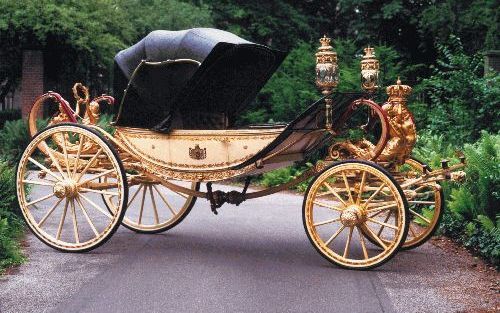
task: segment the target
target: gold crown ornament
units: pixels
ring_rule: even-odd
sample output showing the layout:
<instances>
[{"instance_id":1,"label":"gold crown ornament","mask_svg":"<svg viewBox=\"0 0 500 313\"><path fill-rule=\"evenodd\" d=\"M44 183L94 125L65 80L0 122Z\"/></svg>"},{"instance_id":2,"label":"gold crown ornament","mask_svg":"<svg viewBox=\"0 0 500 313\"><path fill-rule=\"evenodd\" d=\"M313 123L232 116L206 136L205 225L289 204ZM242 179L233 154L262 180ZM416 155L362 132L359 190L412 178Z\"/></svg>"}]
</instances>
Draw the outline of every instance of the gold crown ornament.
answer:
<instances>
[{"instance_id":1,"label":"gold crown ornament","mask_svg":"<svg viewBox=\"0 0 500 313\"><path fill-rule=\"evenodd\" d=\"M386 88L386 93L387 93L389 97L388 102L406 102L406 98L409 96L412 91L411 87L407 85L402 85L401 82L400 78L398 77L396 84L397 85L391 85Z\"/></svg>"},{"instance_id":2,"label":"gold crown ornament","mask_svg":"<svg viewBox=\"0 0 500 313\"><path fill-rule=\"evenodd\" d=\"M361 77L362 87L366 92L372 93L378 88L379 74L380 65L378 60L375 55L374 48L368 46L364 50L365 54L361 61Z\"/></svg>"}]
</instances>

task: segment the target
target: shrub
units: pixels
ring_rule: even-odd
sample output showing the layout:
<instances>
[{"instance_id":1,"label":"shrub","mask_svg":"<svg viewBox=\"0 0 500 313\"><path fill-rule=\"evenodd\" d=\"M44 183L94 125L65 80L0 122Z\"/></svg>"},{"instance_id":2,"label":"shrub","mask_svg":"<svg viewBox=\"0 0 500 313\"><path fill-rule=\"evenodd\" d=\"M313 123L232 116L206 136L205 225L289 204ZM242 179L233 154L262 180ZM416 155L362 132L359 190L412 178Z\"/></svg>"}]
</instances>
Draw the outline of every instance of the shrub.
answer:
<instances>
[{"instance_id":1,"label":"shrub","mask_svg":"<svg viewBox=\"0 0 500 313\"><path fill-rule=\"evenodd\" d=\"M500 214L499 210L500 204L500 134L494 135L483 132L479 141L473 144L465 144L464 149L467 165L464 169L467 175L465 182L459 185L451 183L443 183L447 204L445 212L440 228L441 233L450 237L482 256L496 266L500 266ZM413 154L432 165L439 165L440 158L452 158L454 148L446 141L442 135L434 135L429 132L423 132Z\"/></svg>"},{"instance_id":2,"label":"shrub","mask_svg":"<svg viewBox=\"0 0 500 313\"><path fill-rule=\"evenodd\" d=\"M15 213L18 207L16 195L15 176L15 171L6 164L4 163L0 163L0 272L7 267L10 266L22 263L24 259L18 242L23 232L23 223L21 220Z\"/></svg>"},{"instance_id":3,"label":"shrub","mask_svg":"<svg viewBox=\"0 0 500 313\"><path fill-rule=\"evenodd\" d=\"M480 139L477 143L465 145L464 152L466 156L467 164L465 171L467 175L465 183L452 195L452 199L449 204L450 209L469 219L482 215L494 220L499 213L500 203L500 134L493 135L483 132Z\"/></svg>"},{"instance_id":4,"label":"shrub","mask_svg":"<svg viewBox=\"0 0 500 313\"><path fill-rule=\"evenodd\" d=\"M29 133L27 121L23 120L17 120L13 121L6 121L4 128L0 130L0 159L6 161L10 164L17 164L22 154L29 143L31 139ZM40 120L38 123L38 129L44 128L46 124L46 120Z\"/></svg>"},{"instance_id":5,"label":"shrub","mask_svg":"<svg viewBox=\"0 0 500 313\"><path fill-rule=\"evenodd\" d=\"M19 110L12 109L10 110L5 110L1 111L0 109L0 129L3 128L3 127L6 122L6 121L10 121L14 120L21 119L21 111Z\"/></svg>"},{"instance_id":6,"label":"shrub","mask_svg":"<svg viewBox=\"0 0 500 313\"><path fill-rule=\"evenodd\" d=\"M266 187L271 187L280 185L288 182L294 179L299 176L309 168L313 164L308 163L304 166L300 166L296 165L278 169L268 172L263 174L261 179L260 184ZM296 185L291 188L301 192L303 192L307 189L310 179Z\"/></svg>"},{"instance_id":7,"label":"shrub","mask_svg":"<svg viewBox=\"0 0 500 313\"><path fill-rule=\"evenodd\" d=\"M0 145L1 149L0 153L0 157L4 160L11 164L15 164L19 161L22 154L29 143L30 139L27 122L23 120L16 120L14 121L6 121L4 128L0 132Z\"/></svg>"}]
</instances>

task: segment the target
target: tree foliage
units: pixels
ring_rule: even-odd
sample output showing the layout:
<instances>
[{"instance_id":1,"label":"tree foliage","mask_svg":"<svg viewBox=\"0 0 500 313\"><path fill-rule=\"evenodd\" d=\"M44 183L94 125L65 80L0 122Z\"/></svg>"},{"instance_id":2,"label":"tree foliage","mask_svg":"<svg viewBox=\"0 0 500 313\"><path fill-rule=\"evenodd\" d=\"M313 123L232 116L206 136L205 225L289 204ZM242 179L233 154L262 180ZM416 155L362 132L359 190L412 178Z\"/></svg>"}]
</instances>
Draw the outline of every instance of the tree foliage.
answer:
<instances>
[{"instance_id":1,"label":"tree foliage","mask_svg":"<svg viewBox=\"0 0 500 313\"><path fill-rule=\"evenodd\" d=\"M500 128L500 113L498 109L500 90L500 75L494 72L483 77L483 59L481 54L467 55L464 50L461 41L453 36L451 46L438 44L437 47L440 54L430 78L424 79L422 85L418 87L425 93L427 105L423 105L416 113L421 126L425 127L435 132L445 133L446 137L454 142L469 142L478 139L482 130L488 130L496 133ZM432 115L427 113L432 111Z\"/></svg>"},{"instance_id":2,"label":"tree foliage","mask_svg":"<svg viewBox=\"0 0 500 313\"><path fill-rule=\"evenodd\" d=\"M0 82L7 78L15 82L20 78L22 50L31 48L45 50L46 66L50 89L63 90L69 89L75 81L82 81L101 92L108 89L110 80L110 68L114 55L120 50L134 43L153 29L165 29L174 30L198 26L210 26L212 22L210 9L204 5L197 6L189 3L176 0L126 0L122 1L108 0L30 0L22 1L0 0L0 59Z\"/></svg>"}]
</instances>

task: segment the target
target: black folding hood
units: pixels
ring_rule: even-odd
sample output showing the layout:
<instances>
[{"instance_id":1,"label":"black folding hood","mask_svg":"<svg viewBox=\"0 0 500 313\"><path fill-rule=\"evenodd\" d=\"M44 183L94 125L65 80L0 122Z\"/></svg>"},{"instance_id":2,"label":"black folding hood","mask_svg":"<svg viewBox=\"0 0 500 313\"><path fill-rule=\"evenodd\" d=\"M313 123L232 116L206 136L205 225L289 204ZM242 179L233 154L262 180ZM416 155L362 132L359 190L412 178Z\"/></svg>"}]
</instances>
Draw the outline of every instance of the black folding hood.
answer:
<instances>
[{"instance_id":1,"label":"black folding hood","mask_svg":"<svg viewBox=\"0 0 500 313\"><path fill-rule=\"evenodd\" d=\"M189 119L189 115L199 114L224 116L227 126L231 126L237 116L255 97L284 59L285 53L243 39L229 32L207 28L197 28L181 31L167 31L161 30L152 32L136 44L118 53L115 57L114 95L120 105L115 125L145 128L167 132L173 127L174 119L179 117L189 122L189 128L208 129L212 126L202 119L198 119L194 124ZM198 62L172 62L179 59L190 59Z\"/></svg>"}]
</instances>

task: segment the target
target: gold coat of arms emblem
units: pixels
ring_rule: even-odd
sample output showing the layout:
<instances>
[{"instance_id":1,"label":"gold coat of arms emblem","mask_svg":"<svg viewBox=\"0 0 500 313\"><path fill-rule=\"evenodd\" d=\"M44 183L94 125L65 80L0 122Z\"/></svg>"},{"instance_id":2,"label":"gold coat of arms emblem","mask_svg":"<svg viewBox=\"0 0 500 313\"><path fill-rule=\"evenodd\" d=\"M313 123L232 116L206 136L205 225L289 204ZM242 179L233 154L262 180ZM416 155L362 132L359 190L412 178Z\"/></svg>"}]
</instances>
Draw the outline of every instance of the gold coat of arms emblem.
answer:
<instances>
[{"instance_id":1,"label":"gold coat of arms emblem","mask_svg":"<svg viewBox=\"0 0 500 313\"><path fill-rule=\"evenodd\" d=\"M189 148L189 154L190 158L197 160L201 160L206 158L206 148L200 148L200 147L197 143L194 148Z\"/></svg>"}]
</instances>

